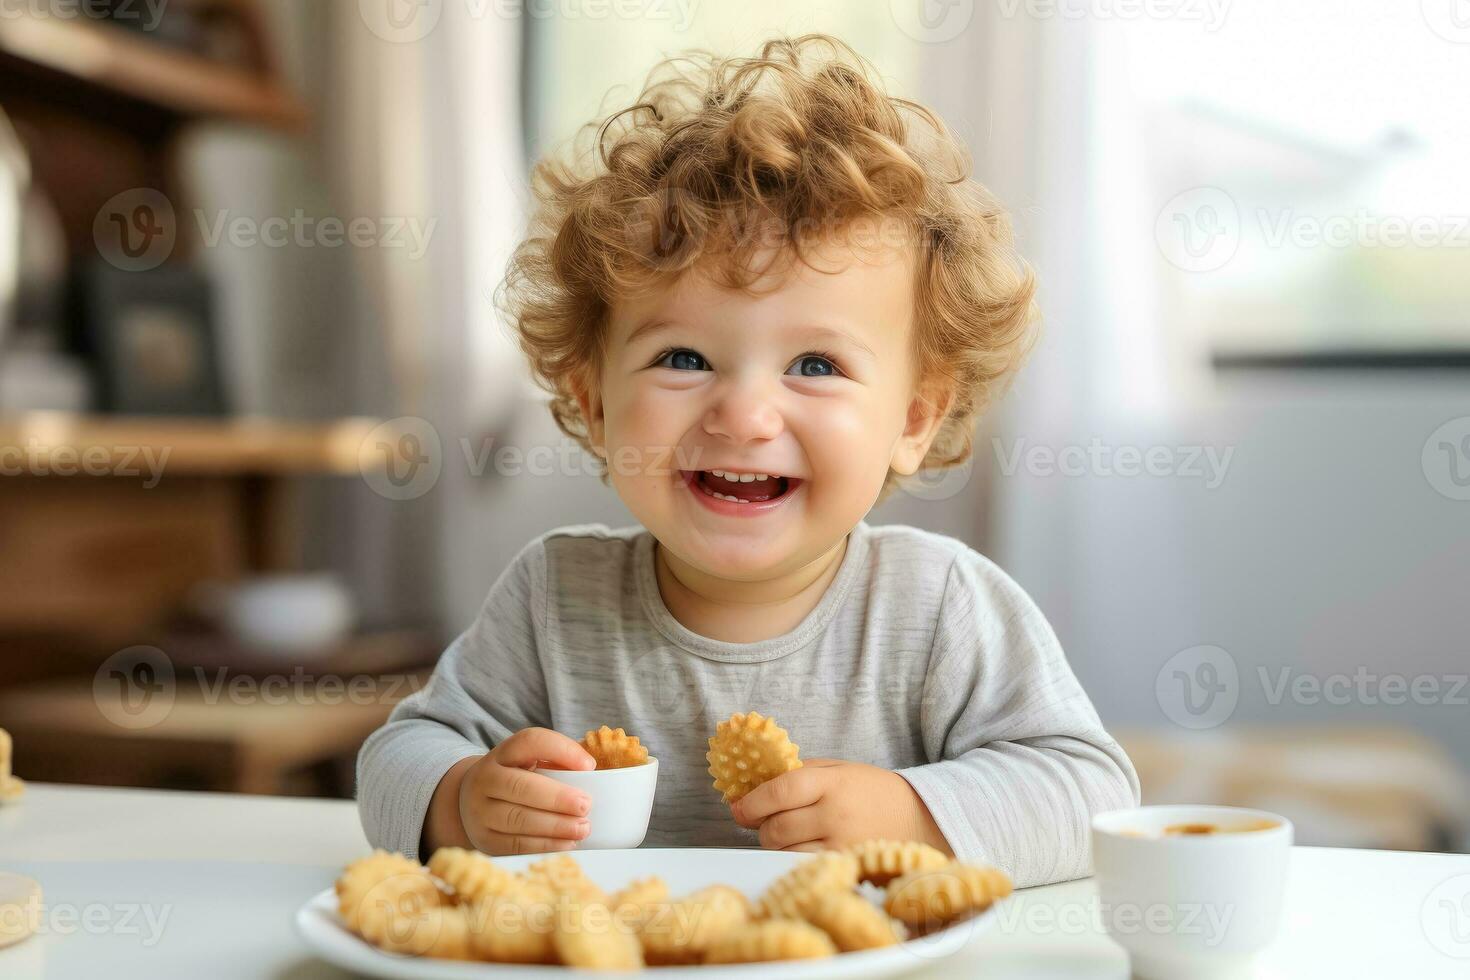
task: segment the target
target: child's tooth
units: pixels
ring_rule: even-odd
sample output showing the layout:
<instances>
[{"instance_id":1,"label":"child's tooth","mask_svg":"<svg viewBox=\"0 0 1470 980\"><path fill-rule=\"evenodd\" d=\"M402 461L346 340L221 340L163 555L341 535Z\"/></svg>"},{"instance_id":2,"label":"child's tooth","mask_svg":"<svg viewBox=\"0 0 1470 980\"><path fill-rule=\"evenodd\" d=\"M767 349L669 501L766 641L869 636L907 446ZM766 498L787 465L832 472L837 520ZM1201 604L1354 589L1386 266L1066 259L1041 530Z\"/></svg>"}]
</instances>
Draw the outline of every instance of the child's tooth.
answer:
<instances>
[{"instance_id":1,"label":"child's tooth","mask_svg":"<svg viewBox=\"0 0 1470 980\"><path fill-rule=\"evenodd\" d=\"M754 479L761 480L765 480L769 478L767 474L756 474Z\"/></svg>"},{"instance_id":2,"label":"child's tooth","mask_svg":"<svg viewBox=\"0 0 1470 980\"><path fill-rule=\"evenodd\" d=\"M740 482L753 482L757 478L755 474L746 473L739 476Z\"/></svg>"}]
</instances>

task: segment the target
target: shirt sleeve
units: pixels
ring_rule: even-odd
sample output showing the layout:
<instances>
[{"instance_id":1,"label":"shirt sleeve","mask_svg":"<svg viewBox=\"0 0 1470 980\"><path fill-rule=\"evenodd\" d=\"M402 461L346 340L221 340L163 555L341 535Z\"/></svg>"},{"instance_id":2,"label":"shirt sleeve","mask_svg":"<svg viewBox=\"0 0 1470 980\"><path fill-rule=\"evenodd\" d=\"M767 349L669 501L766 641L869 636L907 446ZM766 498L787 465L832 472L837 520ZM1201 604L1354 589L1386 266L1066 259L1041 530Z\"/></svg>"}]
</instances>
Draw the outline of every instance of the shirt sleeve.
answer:
<instances>
[{"instance_id":1,"label":"shirt sleeve","mask_svg":"<svg viewBox=\"0 0 1470 980\"><path fill-rule=\"evenodd\" d=\"M1133 766L1117 742L1109 736L1067 662L1055 634L1035 604L1016 583L977 552L967 551L956 558L947 579L920 708L924 748L930 763L899 771L924 801L958 859L999 866L1019 888L1071 879L1091 874L1090 827L1092 814L1139 804L1139 782Z\"/></svg>"},{"instance_id":2,"label":"shirt sleeve","mask_svg":"<svg viewBox=\"0 0 1470 980\"><path fill-rule=\"evenodd\" d=\"M373 846L413 856L419 855L422 827L430 800L443 775L461 759L481 755L521 728L548 725L550 715L544 674L539 656L538 637L545 637L546 561L544 542L539 538L524 547L496 580L472 625L447 648L425 686L396 705L384 725L369 736L357 756L356 775L359 816L368 841Z\"/></svg>"}]
</instances>

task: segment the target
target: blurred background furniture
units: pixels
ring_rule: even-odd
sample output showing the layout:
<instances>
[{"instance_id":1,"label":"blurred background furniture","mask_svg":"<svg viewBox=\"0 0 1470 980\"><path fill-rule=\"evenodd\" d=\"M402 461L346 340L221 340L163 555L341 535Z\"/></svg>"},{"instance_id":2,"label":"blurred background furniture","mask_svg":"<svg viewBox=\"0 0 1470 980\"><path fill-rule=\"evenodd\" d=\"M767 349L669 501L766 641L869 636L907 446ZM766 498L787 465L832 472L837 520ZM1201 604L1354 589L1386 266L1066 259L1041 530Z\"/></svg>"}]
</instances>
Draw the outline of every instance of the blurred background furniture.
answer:
<instances>
[{"instance_id":1,"label":"blurred background furniture","mask_svg":"<svg viewBox=\"0 0 1470 980\"><path fill-rule=\"evenodd\" d=\"M186 644L166 642L172 673L159 681L169 686L167 710L132 728L122 706L130 691L101 677L69 677L33 682L0 690L0 716L26 749L25 770L55 781L117 786L153 787L283 795L351 797L354 785L353 761L364 738L383 723L396 702L426 684L436 651L419 631L364 635L312 659L310 666L284 669L276 658L260 658L215 639L197 640L193 659Z\"/></svg>"},{"instance_id":2,"label":"blurred background furniture","mask_svg":"<svg viewBox=\"0 0 1470 980\"><path fill-rule=\"evenodd\" d=\"M382 722L396 701L421 685L438 647L424 630L362 631L327 649L292 658L251 648L217 630L183 629L178 625L200 583L237 581L255 572L298 568L303 530L293 485L302 475L356 475L372 461L358 456L373 423L362 419L326 425L251 421L143 420L42 414L0 422L0 447L24 447L30 472L0 478L0 640L0 716L24 747L26 771L38 778L106 784L350 796L350 761L362 739ZM143 643L161 652L175 701L167 717L140 730L118 724L103 699L120 695L98 680L99 664L116 651ZM103 476L77 472L82 460L91 460Z\"/></svg>"},{"instance_id":3,"label":"blurred background furniture","mask_svg":"<svg viewBox=\"0 0 1470 980\"><path fill-rule=\"evenodd\" d=\"M293 659L254 648L190 618L200 589L308 567L323 560L310 495L324 481L359 478L388 459L363 448L378 422L363 417L292 419L233 414L218 384L216 340L171 330L182 310L212 331L213 285L198 263L180 152L196 126L247 127L297 140L311 117L284 79L260 8L250 0L182 0L168 5L93 4L102 16L57 16L37 5L0 18L0 105L28 211L20 239L31 252L55 221L59 269L42 276L23 264L16 296L0 296L0 316L14 318L16 332L0 331L0 344L51 364L78 360L90 374L92 411L26 411L24 395L7 390L0 424L0 700L0 717L21 743L25 769L39 778L110 784L230 789L247 792L351 795L350 761L361 741L422 678L437 651L431 632L380 620ZM140 365L176 364L205 373L209 386L196 415L100 414L119 403L98 349L84 341L98 317L118 314L130 290L156 309ZM172 686L168 716L140 730L117 724L98 668L119 650L138 646L158 650ZM313 683L284 699L272 698L270 682L305 678ZM183 283L185 308L167 306L172 282ZM168 411L188 413L189 402L175 400ZM6 377L22 389L24 368ZM352 684L371 697L347 697Z\"/></svg>"},{"instance_id":4,"label":"blurred background furniture","mask_svg":"<svg viewBox=\"0 0 1470 980\"><path fill-rule=\"evenodd\" d=\"M1299 839L1323 846L1458 852L1470 847L1470 780L1441 743L1410 730L1386 726L1327 726L1259 725L1192 733L1122 730L1114 732L1139 770L1145 805L1202 801L1270 810L1291 817Z\"/></svg>"}]
</instances>

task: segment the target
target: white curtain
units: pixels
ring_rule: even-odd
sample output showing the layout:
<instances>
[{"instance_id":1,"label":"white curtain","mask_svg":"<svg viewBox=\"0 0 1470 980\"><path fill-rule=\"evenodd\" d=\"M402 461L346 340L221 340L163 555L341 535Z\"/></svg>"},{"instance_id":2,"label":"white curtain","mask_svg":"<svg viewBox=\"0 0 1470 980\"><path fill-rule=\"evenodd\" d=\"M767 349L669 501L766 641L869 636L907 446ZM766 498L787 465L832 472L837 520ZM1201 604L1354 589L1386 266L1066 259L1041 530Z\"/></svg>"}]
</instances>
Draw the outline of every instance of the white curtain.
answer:
<instances>
[{"instance_id":1,"label":"white curtain","mask_svg":"<svg viewBox=\"0 0 1470 980\"><path fill-rule=\"evenodd\" d=\"M1096 436L1109 446L1167 441L1171 419L1186 410L1197 353L1171 339L1153 303L1153 206L1142 181L1101 180L1101 175L1140 174L1140 119L1134 118L1117 67L1116 40L1105 26L1091 21L1006 15L1003 5L977 4L972 27L931 60L925 95L956 128L975 153L975 176L997 193L1012 215L1021 252L1037 270L1043 336L1015 386L984 422L977 444L978 468L987 474L985 549L1035 596L1063 638L1074 640L1072 654L1084 676L1102 669L1087 665L1094 633L1108 616L1098 583L1110 580L1109 564L1117 554L1119 525L1109 517L1118 493L1147 494L1154 491L1137 483L1044 475L1025 464L1030 450L1085 446ZM1169 501L1160 496L1153 517L1160 525L1172 523Z\"/></svg>"},{"instance_id":2,"label":"white curtain","mask_svg":"<svg viewBox=\"0 0 1470 980\"><path fill-rule=\"evenodd\" d=\"M505 429L520 392L516 354L492 311L491 294L524 221L522 142L519 108L520 21L476 4L436 4L438 20L424 37L394 38L369 29L357 0L339 0L333 5L331 81L321 124L341 214L406 217L433 223L429 250L417 260L404 249L356 249L353 282L362 292L341 296L345 314L366 327L356 346L364 352L357 376L362 401L386 417L411 416L427 419L438 433L443 470L432 491L411 501L385 501L363 491L356 494L354 564L360 586L379 603L404 615L453 624L466 603L453 594L475 536L464 533L465 511L476 506L475 483L462 446L479 446ZM465 584L483 596L485 582Z\"/></svg>"}]
</instances>

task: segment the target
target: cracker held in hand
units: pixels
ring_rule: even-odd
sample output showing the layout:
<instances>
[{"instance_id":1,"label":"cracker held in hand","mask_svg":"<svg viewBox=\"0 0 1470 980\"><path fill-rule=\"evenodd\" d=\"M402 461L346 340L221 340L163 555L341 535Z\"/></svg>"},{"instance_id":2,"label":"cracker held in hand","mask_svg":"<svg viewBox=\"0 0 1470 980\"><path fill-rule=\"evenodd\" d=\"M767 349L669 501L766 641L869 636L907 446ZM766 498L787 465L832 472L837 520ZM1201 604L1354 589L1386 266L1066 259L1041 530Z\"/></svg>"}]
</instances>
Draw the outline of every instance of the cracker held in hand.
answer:
<instances>
[{"instance_id":1,"label":"cracker held in hand","mask_svg":"<svg viewBox=\"0 0 1470 980\"><path fill-rule=\"evenodd\" d=\"M735 802L765 781L802 766L797 746L791 742L786 731L773 720L754 711L747 714L737 713L718 725L716 734L710 738L707 758L715 789L722 793L727 804Z\"/></svg>"},{"instance_id":2,"label":"cracker held in hand","mask_svg":"<svg viewBox=\"0 0 1470 980\"><path fill-rule=\"evenodd\" d=\"M624 768L646 764L650 756L637 736L628 735L623 728L612 729L603 724L599 729L587 732L581 743L596 762L596 769L601 770Z\"/></svg>"}]
</instances>

